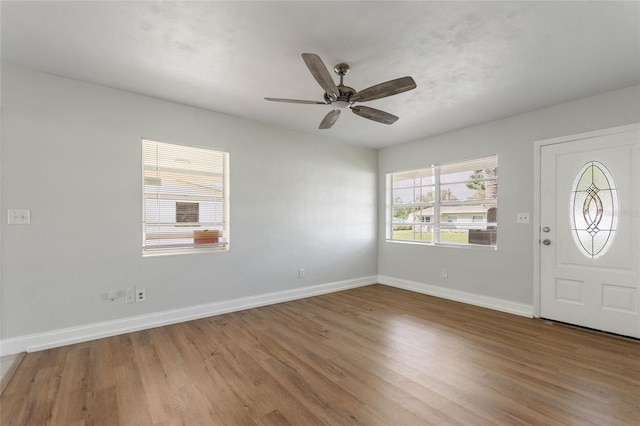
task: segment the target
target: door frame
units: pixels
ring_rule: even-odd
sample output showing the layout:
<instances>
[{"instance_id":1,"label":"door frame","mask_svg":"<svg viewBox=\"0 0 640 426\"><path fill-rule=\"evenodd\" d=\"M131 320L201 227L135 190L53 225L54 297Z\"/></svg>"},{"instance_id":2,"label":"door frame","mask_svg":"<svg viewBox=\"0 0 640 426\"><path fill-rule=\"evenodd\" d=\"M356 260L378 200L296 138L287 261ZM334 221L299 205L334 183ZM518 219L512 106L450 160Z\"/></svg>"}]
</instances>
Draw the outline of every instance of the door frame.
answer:
<instances>
[{"instance_id":1,"label":"door frame","mask_svg":"<svg viewBox=\"0 0 640 426\"><path fill-rule=\"evenodd\" d=\"M541 250L542 246L541 241L541 225L540 221L541 213L541 194L540 190L541 182L541 155L543 147L551 145L558 144L614 134L619 133L623 133L635 130L640 130L640 123L626 125L564 136L536 141L534 143L534 182L533 195L534 199L533 230L533 260L534 264L533 273L533 316L540 319L541 307Z\"/></svg>"}]
</instances>

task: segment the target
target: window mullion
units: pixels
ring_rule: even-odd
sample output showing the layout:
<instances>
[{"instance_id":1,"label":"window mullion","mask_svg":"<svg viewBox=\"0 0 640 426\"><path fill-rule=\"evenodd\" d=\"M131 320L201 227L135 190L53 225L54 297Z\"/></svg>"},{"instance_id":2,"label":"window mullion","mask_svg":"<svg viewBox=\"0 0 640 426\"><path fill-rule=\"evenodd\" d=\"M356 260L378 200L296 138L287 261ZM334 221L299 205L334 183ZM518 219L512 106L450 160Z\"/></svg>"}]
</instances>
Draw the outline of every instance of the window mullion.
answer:
<instances>
[{"instance_id":1,"label":"window mullion","mask_svg":"<svg viewBox=\"0 0 640 426\"><path fill-rule=\"evenodd\" d=\"M387 239L393 239L393 211L394 207L393 202L394 174L388 174L387 177L386 188L387 186L386 197L386 218L385 235Z\"/></svg>"},{"instance_id":2,"label":"window mullion","mask_svg":"<svg viewBox=\"0 0 640 426\"><path fill-rule=\"evenodd\" d=\"M435 192L434 209L434 230L433 243L440 242L440 200L441 196L440 181L440 166L435 165L431 167L434 169Z\"/></svg>"}]
</instances>

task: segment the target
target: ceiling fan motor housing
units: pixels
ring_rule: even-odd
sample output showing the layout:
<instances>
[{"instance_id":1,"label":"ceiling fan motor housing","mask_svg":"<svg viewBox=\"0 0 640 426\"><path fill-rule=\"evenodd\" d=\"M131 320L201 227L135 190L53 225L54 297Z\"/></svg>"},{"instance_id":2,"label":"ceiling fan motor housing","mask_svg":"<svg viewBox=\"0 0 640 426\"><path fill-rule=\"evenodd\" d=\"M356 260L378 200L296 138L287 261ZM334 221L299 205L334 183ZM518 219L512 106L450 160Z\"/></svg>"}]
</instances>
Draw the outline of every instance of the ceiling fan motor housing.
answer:
<instances>
[{"instance_id":1,"label":"ceiling fan motor housing","mask_svg":"<svg viewBox=\"0 0 640 426\"><path fill-rule=\"evenodd\" d=\"M329 96L325 92L324 97L326 103L339 108L344 108L349 106L354 103L350 98L357 92L353 88L346 86L342 85L338 85L337 87L339 91L339 95L335 101L332 101Z\"/></svg>"}]
</instances>

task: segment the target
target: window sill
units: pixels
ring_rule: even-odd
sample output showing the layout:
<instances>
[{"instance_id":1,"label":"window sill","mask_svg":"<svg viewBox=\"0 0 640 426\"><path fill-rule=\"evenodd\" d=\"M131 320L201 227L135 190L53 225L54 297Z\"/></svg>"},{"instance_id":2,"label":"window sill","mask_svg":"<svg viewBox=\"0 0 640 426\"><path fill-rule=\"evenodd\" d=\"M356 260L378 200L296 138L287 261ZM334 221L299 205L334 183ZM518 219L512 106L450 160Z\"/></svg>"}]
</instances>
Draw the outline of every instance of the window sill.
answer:
<instances>
[{"instance_id":1,"label":"window sill","mask_svg":"<svg viewBox=\"0 0 640 426\"><path fill-rule=\"evenodd\" d=\"M229 244L219 245L206 245L202 244L204 247L191 247L175 248L155 249L151 249L143 250L142 257L152 257L161 256L176 255L195 254L200 253L221 252L225 252L229 250Z\"/></svg>"},{"instance_id":2,"label":"window sill","mask_svg":"<svg viewBox=\"0 0 640 426\"><path fill-rule=\"evenodd\" d=\"M386 239L385 242L395 244L401 244L414 245L436 247L456 248L465 249L475 250L490 251L497 251L497 245L490 245L468 244L443 243L441 242L437 243L429 242L409 241L399 240Z\"/></svg>"}]
</instances>

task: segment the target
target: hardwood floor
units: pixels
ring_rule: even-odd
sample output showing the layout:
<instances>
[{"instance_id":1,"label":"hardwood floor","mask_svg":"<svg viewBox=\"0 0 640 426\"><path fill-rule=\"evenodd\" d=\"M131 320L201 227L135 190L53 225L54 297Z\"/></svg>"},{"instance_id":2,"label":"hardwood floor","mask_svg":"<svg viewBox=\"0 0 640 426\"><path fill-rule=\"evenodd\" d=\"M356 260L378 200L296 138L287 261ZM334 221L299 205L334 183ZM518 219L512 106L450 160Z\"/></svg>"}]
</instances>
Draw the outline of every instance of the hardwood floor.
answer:
<instances>
[{"instance_id":1,"label":"hardwood floor","mask_svg":"<svg viewBox=\"0 0 640 426\"><path fill-rule=\"evenodd\" d=\"M0 387L0 395L4 390L15 370L22 360L25 354L23 353L13 355L0 357L0 371L1 380Z\"/></svg>"},{"instance_id":2,"label":"hardwood floor","mask_svg":"<svg viewBox=\"0 0 640 426\"><path fill-rule=\"evenodd\" d=\"M406 425L444 424L637 425L640 420L640 342L511 315L379 285L362 288L228 314L35 353L27 354L1 397L1 425L249 425L254 424L299 425L325 424Z\"/></svg>"}]
</instances>

